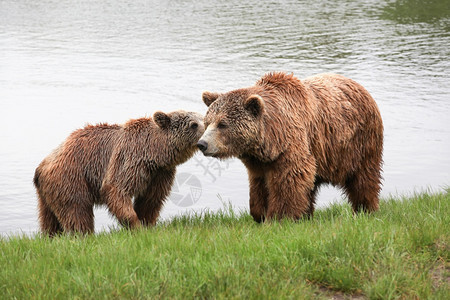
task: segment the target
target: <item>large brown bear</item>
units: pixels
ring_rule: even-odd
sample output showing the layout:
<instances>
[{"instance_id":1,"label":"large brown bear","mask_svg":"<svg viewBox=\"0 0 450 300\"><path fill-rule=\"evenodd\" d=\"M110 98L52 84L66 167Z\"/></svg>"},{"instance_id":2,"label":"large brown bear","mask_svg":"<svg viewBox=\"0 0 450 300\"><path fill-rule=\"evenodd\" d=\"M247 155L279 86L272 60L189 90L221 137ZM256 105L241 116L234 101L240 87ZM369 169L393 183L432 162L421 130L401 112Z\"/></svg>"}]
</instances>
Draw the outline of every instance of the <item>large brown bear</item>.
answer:
<instances>
[{"instance_id":1,"label":"large brown bear","mask_svg":"<svg viewBox=\"0 0 450 300\"><path fill-rule=\"evenodd\" d=\"M321 184L328 183L341 187L345 190L355 212L362 210L370 212L378 209L378 195L380 190L383 141L383 124L377 105L368 92L359 84L352 80L339 75L323 74L300 80L292 75L281 73L272 73L264 76L254 86L236 90L223 94L203 92L203 100L209 108L204 120L206 130L197 145L205 155L219 158L238 157L247 167L250 186L250 212L254 219L259 222L269 219L287 217L295 219L313 214L316 194Z\"/></svg>"},{"instance_id":2,"label":"large brown bear","mask_svg":"<svg viewBox=\"0 0 450 300\"><path fill-rule=\"evenodd\" d=\"M197 149L197 142L204 131L203 117L197 113L180 111L167 114L160 112L154 113L153 118L142 118L129 121L123 125L114 125L102 124L94 126L90 125L75 131L52 153L44 159L35 171L34 182L39 200L39 217L41 230L51 236L61 231L89 233L94 232L94 219L93 208L94 204L106 204L111 214L115 216L122 225L133 228L155 224L163 203L170 191L176 171L176 166L191 158ZM132 201L134 196L134 206Z\"/></svg>"}]
</instances>

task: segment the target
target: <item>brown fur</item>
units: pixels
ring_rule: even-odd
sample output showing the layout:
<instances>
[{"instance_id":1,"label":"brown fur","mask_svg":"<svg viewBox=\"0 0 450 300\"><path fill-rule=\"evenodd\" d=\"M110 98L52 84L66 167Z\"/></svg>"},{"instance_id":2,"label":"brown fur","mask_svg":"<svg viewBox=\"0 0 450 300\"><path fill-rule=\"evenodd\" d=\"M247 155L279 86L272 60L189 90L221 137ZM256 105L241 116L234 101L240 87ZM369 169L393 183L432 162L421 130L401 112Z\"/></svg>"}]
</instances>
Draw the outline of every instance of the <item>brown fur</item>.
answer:
<instances>
[{"instance_id":1,"label":"brown fur","mask_svg":"<svg viewBox=\"0 0 450 300\"><path fill-rule=\"evenodd\" d=\"M250 212L254 219L259 222L265 219L288 217L295 219L313 214L316 194L321 184L330 183L344 189L355 212L362 210L370 212L378 209L378 196L381 185L381 175L383 140L383 126L381 116L374 100L364 88L353 80L335 74L323 74L300 80L293 76L283 73L272 73L264 76L254 86L221 94L205 92L202 99L209 107L205 120L206 131L199 142L199 148L207 155L222 158L233 156L240 158L247 168L250 186Z\"/></svg>"},{"instance_id":2,"label":"brown fur","mask_svg":"<svg viewBox=\"0 0 450 300\"><path fill-rule=\"evenodd\" d=\"M134 228L155 223L165 199L169 194L174 178L177 165L183 163L193 155L196 150L195 146L204 129L201 116L196 113L179 111L168 114L156 112L152 118L142 118L129 121L123 125L114 125L102 124L94 126L90 125L75 131L52 153L42 161L35 172L34 181L38 196L39 218L41 230L51 236L61 231L89 233L94 232L94 219L93 208L94 204L106 204L111 214L115 216L122 225ZM132 201L134 196L134 206Z\"/></svg>"}]
</instances>

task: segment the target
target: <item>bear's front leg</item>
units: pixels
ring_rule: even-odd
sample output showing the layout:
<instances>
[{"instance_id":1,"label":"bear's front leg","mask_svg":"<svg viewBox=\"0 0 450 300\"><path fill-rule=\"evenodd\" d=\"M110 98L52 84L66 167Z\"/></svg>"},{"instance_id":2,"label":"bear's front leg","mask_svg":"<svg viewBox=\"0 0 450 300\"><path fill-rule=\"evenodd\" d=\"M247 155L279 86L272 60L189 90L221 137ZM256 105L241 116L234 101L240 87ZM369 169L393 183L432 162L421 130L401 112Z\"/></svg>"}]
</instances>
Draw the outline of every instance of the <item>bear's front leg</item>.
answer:
<instances>
[{"instance_id":1,"label":"bear's front leg","mask_svg":"<svg viewBox=\"0 0 450 300\"><path fill-rule=\"evenodd\" d=\"M143 194L136 197L134 205L134 210L136 211L138 218L142 221L145 226L151 226L155 225L164 201L170 193L173 183L175 176L175 169L158 170L155 175L151 178L150 182L147 188Z\"/></svg>"},{"instance_id":2,"label":"bear's front leg","mask_svg":"<svg viewBox=\"0 0 450 300\"><path fill-rule=\"evenodd\" d=\"M101 194L104 201L107 205L111 214L114 215L122 226L133 229L138 228L142 226L140 221L134 209L133 210L132 200L131 196L127 196L124 191L121 190L112 184L106 183L102 185Z\"/></svg>"},{"instance_id":3,"label":"bear's front leg","mask_svg":"<svg viewBox=\"0 0 450 300\"><path fill-rule=\"evenodd\" d=\"M315 164L313 159L302 159L285 157L280 159L276 163L274 168L268 171L266 175L266 185L269 191L267 217L268 220L275 219L280 219L285 217L297 220L310 213L310 192L314 189L315 169Z\"/></svg>"},{"instance_id":4,"label":"bear's front leg","mask_svg":"<svg viewBox=\"0 0 450 300\"><path fill-rule=\"evenodd\" d=\"M259 223L264 222L266 212L268 208L267 205L267 201L269 194L266 185L264 177L259 177L255 176L249 172L250 206L250 213L254 220Z\"/></svg>"}]
</instances>

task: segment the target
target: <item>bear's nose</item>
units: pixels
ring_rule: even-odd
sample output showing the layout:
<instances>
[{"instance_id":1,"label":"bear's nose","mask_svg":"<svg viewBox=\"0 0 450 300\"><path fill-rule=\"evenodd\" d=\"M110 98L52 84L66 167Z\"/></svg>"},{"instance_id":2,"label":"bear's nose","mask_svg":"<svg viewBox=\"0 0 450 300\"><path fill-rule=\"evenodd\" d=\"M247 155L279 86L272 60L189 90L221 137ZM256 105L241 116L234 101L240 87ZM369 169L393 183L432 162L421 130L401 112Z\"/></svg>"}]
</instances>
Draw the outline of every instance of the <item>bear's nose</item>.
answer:
<instances>
[{"instance_id":1,"label":"bear's nose","mask_svg":"<svg viewBox=\"0 0 450 300\"><path fill-rule=\"evenodd\" d=\"M206 151L208 147L208 143L206 141L202 140L200 140L199 142L198 140L197 146L202 152Z\"/></svg>"}]
</instances>

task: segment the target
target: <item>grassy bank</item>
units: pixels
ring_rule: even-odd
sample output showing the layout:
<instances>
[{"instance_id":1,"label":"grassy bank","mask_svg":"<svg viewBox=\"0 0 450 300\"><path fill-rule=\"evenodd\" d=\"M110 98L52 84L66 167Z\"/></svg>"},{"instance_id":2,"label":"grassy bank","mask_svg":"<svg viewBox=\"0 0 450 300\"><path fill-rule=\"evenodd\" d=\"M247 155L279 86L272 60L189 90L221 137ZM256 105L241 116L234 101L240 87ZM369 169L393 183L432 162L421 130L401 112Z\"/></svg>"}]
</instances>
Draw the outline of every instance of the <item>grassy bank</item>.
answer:
<instances>
[{"instance_id":1,"label":"grassy bank","mask_svg":"<svg viewBox=\"0 0 450 300\"><path fill-rule=\"evenodd\" d=\"M262 225L254 223L248 214L235 215L230 211L177 218L148 230L133 232L125 230L85 237L29 238L14 237L0 241L0 298L37 299L65 299L69 298L92 299L136 298L291 298L300 299L322 298L391 299L396 298L449 299L450 192L435 195L421 194L411 198L386 200L381 203L380 211L371 215L352 216L349 205L336 205L324 210L317 211L313 220L298 222L284 221Z\"/></svg>"}]
</instances>

